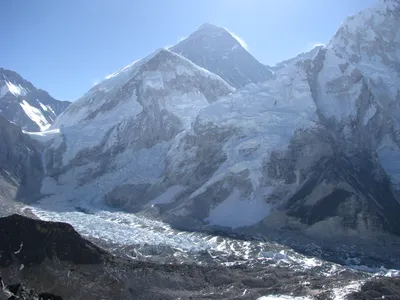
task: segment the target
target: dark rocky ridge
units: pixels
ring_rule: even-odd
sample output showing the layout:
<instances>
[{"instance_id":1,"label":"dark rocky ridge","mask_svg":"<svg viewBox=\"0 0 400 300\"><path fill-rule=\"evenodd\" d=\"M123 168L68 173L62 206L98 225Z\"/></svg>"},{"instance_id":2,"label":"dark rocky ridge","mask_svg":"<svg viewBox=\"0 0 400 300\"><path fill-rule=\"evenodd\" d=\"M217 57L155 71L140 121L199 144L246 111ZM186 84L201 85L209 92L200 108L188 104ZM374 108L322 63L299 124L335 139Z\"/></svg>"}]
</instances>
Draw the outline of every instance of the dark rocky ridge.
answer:
<instances>
[{"instance_id":1,"label":"dark rocky ridge","mask_svg":"<svg viewBox=\"0 0 400 300\"><path fill-rule=\"evenodd\" d=\"M63 300L63 298L54 294L46 292L38 292L32 289L27 288L27 287L20 283L13 284L7 285L3 282L1 275L0 277L0 284L3 286L0 286L0 300Z\"/></svg>"},{"instance_id":2,"label":"dark rocky ridge","mask_svg":"<svg viewBox=\"0 0 400 300\"><path fill-rule=\"evenodd\" d=\"M359 292L354 292L347 296L347 300L370 300L377 299L396 300L400 299L400 279L386 278L382 278L375 280L371 281L367 281L361 288Z\"/></svg>"},{"instance_id":3,"label":"dark rocky ridge","mask_svg":"<svg viewBox=\"0 0 400 300\"><path fill-rule=\"evenodd\" d=\"M48 222L36 220L15 214L4 218L0 218L0 253L1 251L0 264L1 267L9 267L13 262L13 257L25 266L29 266L33 264L39 264L43 262L47 259L57 259L61 261L66 261L78 264L97 264L103 262L106 256L106 252L85 240L74 230L72 226L66 223Z\"/></svg>"}]
</instances>

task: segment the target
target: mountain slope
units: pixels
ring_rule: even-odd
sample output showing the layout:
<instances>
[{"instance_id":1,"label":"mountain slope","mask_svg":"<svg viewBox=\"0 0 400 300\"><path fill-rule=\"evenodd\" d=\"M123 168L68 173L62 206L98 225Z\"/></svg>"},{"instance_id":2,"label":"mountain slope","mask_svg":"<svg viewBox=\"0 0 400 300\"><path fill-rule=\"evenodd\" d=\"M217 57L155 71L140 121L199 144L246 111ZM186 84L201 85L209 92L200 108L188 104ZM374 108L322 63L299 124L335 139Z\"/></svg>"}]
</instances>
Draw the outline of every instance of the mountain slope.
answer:
<instances>
[{"instance_id":1,"label":"mountain slope","mask_svg":"<svg viewBox=\"0 0 400 300\"><path fill-rule=\"evenodd\" d=\"M20 127L10 122L2 116L0 116L0 201L1 215L7 214L10 208L14 207L15 203L11 200L17 200L27 202L36 200L40 195L40 187L43 176L43 171L41 157L42 146L21 131Z\"/></svg>"},{"instance_id":2,"label":"mountain slope","mask_svg":"<svg viewBox=\"0 0 400 300\"><path fill-rule=\"evenodd\" d=\"M267 80L273 75L267 66L265 66L259 62L245 49L239 43L228 31L223 28L206 23L188 37L171 48L171 50L187 58L196 64L218 75L235 88L239 88L251 83L259 83Z\"/></svg>"},{"instance_id":3,"label":"mountain slope","mask_svg":"<svg viewBox=\"0 0 400 300\"><path fill-rule=\"evenodd\" d=\"M42 194L53 194L56 202L62 201L67 197L75 199L85 206L89 198L97 202L104 201L103 197L111 192L119 194L118 188L124 189L124 184L129 184L138 191L153 184L163 171L165 155L174 137L189 127L199 110L235 90L219 77L197 66L188 60L166 49L161 49L95 87L84 96L69 106L65 112L59 116L53 126L60 128L39 134L31 134L32 137L51 144L45 154L46 178L42 186ZM129 205L123 201L109 200L110 205L123 207Z\"/></svg>"},{"instance_id":4,"label":"mountain slope","mask_svg":"<svg viewBox=\"0 0 400 300\"><path fill-rule=\"evenodd\" d=\"M264 231L289 227L303 231L314 236L324 237L331 227L330 238L350 235L367 236L384 232L400 234L400 224L396 216L400 211L399 197L379 164L379 159L370 151L374 141L374 136L364 136L363 120L366 112L363 104L374 99L359 70L352 65L345 70L340 67L345 62L326 49L321 49L313 60L307 60L292 64L277 73L276 78L260 86L240 91L202 110L193 126L193 130L174 144L167 158L166 181L186 187L165 209L168 215L167 220L177 224L201 227L206 224L233 228L249 226L260 223ZM360 171L361 166L368 166L374 175L369 178ZM212 153L211 157L198 155L201 148L201 153ZM349 219L358 220L352 224Z\"/></svg>"},{"instance_id":5,"label":"mountain slope","mask_svg":"<svg viewBox=\"0 0 400 300\"><path fill-rule=\"evenodd\" d=\"M67 101L60 101L53 98L44 90L38 89L15 72L6 69L0 68L0 114L2 115L12 122L18 125L23 129L29 131L40 131L48 128L53 123L56 117L71 103Z\"/></svg>"},{"instance_id":6,"label":"mountain slope","mask_svg":"<svg viewBox=\"0 0 400 300\"><path fill-rule=\"evenodd\" d=\"M46 197L40 203L42 209L50 210L56 207L72 210L96 211L97 207L119 209L149 215L184 229L234 231L256 235L276 235L280 238L288 235L301 244L305 235L328 244L333 240L354 245L359 242L378 247L359 247L363 252L375 256L384 255L382 251L391 251L397 256L399 247L391 246L399 240L400 225L397 217L400 213L399 190L396 180L398 148L397 143L397 114L394 106L396 94L388 86L374 84L381 82L396 83L396 78L386 81L390 67L398 62L394 51L389 66L360 56L360 60L353 60L353 51L363 48L361 38L342 36L355 45L351 50L341 48L341 36L348 31L341 28L328 46L317 49L310 55L303 55L288 61L269 80L235 90L220 77L198 66L191 61L169 50L160 50L112 75L70 106L55 122L51 131L30 136L45 142L45 176L41 191ZM370 10L374 20L381 16L392 37L398 37L398 15L392 10L394 2L385 1ZM206 40L217 41L215 27L206 26L199 30ZM366 14L362 13L353 18L361 32L370 30L371 22L361 22ZM200 48L206 58L210 58L208 50ZM371 68L381 70L372 76ZM232 60L228 66L235 68Z\"/></svg>"},{"instance_id":7,"label":"mountain slope","mask_svg":"<svg viewBox=\"0 0 400 300\"><path fill-rule=\"evenodd\" d=\"M312 49L310 51L298 54L297 56L281 62L277 63L275 66L271 67L271 70L277 71L278 70L285 67L290 64L294 63L294 62L303 60L308 59L312 59L317 53L323 46L321 45L317 46L316 46Z\"/></svg>"},{"instance_id":8,"label":"mountain slope","mask_svg":"<svg viewBox=\"0 0 400 300\"><path fill-rule=\"evenodd\" d=\"M355 65L362 73L368 85L375 100L367 105L368 109L363 123L369 123L369 128L364 134L375 137L373 148L377 150L382 166L391 178L393 183L400 187L400 166L398 162L400 158L400 101L400 54L398 50L400 46L400 0L379 0L373 6L362 11L358 14L347 19L329 43L328 48L344 59L350 64Z\"/></svg>"}]
</instances>

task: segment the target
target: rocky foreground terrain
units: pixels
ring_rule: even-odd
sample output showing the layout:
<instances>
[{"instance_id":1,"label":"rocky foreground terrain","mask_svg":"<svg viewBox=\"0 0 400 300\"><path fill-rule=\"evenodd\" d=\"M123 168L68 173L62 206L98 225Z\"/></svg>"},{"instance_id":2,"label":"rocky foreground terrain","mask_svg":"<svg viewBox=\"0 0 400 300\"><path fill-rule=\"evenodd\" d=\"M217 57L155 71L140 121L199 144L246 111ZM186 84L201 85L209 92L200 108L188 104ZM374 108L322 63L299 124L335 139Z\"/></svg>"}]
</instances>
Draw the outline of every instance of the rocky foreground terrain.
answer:
<instances>
[{"instance_id":1,"label":"rocky foreground terrain","mask_svg":"<svg viewBox=\"0 0 400 300\"><path fill-rule=\"evenodd\" d=\"M12 215L0 219L0 271L4 285L0 299L153 299L256 299L268 295L286 295L294 297L306 296L310 299L338 299L338 295L343 295L344 299L384 299L400 299L400 280L388 278L371 278L368 274L349 270L328 276L322 270L312 269L306 270L268 265L252 267L239 264L227 267L210 264L205 265L180 263L166 264L139 261L113 255L81 237L70 224L35 220L19 215ZM352 292L351 286L356 283L362 286L358 292Z\"/></svg>"}]
</instances>

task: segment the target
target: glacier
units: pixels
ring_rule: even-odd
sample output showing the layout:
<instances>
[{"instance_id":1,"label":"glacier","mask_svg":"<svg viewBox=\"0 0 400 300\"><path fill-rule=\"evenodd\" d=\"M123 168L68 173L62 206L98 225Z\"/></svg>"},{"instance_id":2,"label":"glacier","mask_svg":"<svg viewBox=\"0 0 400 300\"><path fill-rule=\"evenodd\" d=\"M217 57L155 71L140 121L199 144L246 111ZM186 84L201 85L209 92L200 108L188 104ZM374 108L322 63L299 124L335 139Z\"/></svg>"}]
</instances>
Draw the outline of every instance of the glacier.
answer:
<instances>
[{"instance_id":1,"label":"glacier","mask_svg":"<svg viewBox=\"0 0 400 300\"><path fill-rule=\"evenodd\" d=\"M167 224L174 230L217 231L272 238L280 242L308 247L304 241L317 240L327 247L338 248L343 243L365 258L371 253L378 262L388 250L395 258L398 253L400 226L397 216L400 212L398 149L398 72L391 67L398 65L397 49L385 56L386 50L377 46L376 38L380 36L387 47L398 42L398 19L392 11L398 7L381 0L378 5L347 19L327 46L321 46L273 68L274 72L254 79L242 78L240 84L227 75L229 69L218 63L214 71L207 63L215 54L200 48L194 51L191 43L218 48L215 37L225 36L227 43L220 49L226 63L233 64L240 46L223 28L208 26L201 28L188 38L170 49L160 49L112 74L68 107L55 121L47 131L27 134L43 145L42 155L45 172L41 187L42 199L32 208L41 218L77 218L76 225L88 235L115 242L131 228L115 227L116 235L111 238L105 233L85 231L83 223L93 230L95 222L88 219L123 214ZM200 67L192 56L200 49L204 62ZM208 245L193 241L187 242L199 245L207 250ZM114 226L105 222L102 232ZM364 246L376 243L377 249ZM175 247L178 243L166 239ZM390 35L383 29L390 28Z\"/></svg>"}]
</instances>

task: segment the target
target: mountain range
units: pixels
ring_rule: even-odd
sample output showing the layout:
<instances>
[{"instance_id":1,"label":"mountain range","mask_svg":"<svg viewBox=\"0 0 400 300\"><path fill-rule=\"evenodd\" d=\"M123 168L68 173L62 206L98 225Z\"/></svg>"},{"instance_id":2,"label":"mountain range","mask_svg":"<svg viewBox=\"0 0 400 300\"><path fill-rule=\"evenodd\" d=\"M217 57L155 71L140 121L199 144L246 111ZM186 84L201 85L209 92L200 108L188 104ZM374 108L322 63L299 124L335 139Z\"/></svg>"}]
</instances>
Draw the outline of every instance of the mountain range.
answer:
<instances>
[{"instance_id":1,"label":"mountain range","mask_svg":"<svg viewBox=\"0 0 400 300\"><path fill-rule=\"evenodd\" d=\"M271 67L261 64L224 28L208 24L203 25L187 38L169 49L158 49L146 57L114 73L71 104L55 100L45 92L37 89L14 72L0 69L0 112L5 118L0 118L0 199L4 205L15 199L33 205L35 215L55 219L63 212L79 211L94 218L103 211L124 212L166 223L176 229L218 232L273 239L293 245L301 245L310 240L333 251L348 246L367 257L399 266L400 242L400 0L379 0L372 6L346 19L326 46L321 46Z\"/></svg>"}]
</instances>

